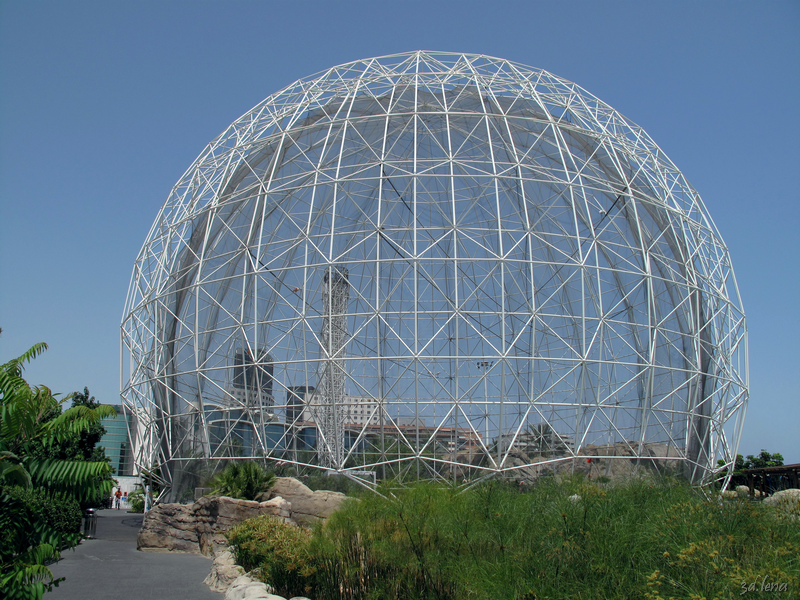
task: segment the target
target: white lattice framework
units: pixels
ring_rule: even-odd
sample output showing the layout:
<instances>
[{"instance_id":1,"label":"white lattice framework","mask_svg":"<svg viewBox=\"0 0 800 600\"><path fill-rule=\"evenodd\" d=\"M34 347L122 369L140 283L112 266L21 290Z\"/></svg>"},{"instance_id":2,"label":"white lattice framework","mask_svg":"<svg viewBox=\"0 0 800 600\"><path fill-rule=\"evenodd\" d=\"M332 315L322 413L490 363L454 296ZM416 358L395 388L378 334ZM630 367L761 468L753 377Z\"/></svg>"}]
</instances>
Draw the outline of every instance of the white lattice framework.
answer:
<instances>
[{"instance_id":1,"label":"white lattice framework","mask_svg":"<svg viewBox=\"0 0 800 600\"><path fill-rule=\"evenodd\" d=\"M345 449L345 410L346 366L344 362L346 347L347 321L347 306L349 298L348 270L330 266L323 278L323 306L324 314L322 332L323 359L325 363L318 400L320 404L318 423L321 436L326 443L319 443L317 449L321 464L334 470L344 463Z\"/></svg>"},{"instance_id":2,"label":"white lattice framework","mask_svg":"<svg viewBox=\"0 0 800 600\"><path fill-rule=\"evenodd\" d=\"M353 62L295 82L247 112L211 143L180 179L158 215L135 264L122 323L123 369L122 398L139 423L134 460L140 468L157 469L175 494L191 484L188 465L199 458L264 456L302 466L377 472L379 477L468 479L501 473L531 477L547 468L583 468L581 456L593 455L609 472L622 463L682 471L695 482L710 481L735 454L748 396L745 319L727 248L696 192L644 131L580 87L544 71L487 56L416 52ZM231 395L232 356L241 347L272 359L273 420L253 418ZM291 386L308 386L304 410L282 409ZM331 293L330 269L346 273L346 291ZM323 424L368 407L359 424ZM222 410L238 424L222 432L212 424Z\"/></svg>"}]
</instances>

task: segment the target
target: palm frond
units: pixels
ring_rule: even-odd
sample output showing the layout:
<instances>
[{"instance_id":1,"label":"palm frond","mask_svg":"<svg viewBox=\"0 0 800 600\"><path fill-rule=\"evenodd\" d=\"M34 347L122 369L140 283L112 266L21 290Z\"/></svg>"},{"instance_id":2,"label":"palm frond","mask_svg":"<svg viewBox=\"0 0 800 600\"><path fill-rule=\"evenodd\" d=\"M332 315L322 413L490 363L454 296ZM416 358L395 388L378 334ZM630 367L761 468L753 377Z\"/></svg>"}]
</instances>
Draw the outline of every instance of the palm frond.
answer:
<instances>
[{"instance_id":1,"label":"palm frond","mask_svg":"<svg viewBox=\"0 0 800 600\"><path fill-rule=\"evenodd\" d=\"M47 343L42 342L33 345L33 346L20 356L9 361L0 367L0 371L7 372L20 377L24 368L25 363L28 363L48 349Z\"/></svg>"},{"instance_id":2,"label":"palm frond","mask_svg":"<svg viewBox=\"0 0 800 600\"><path fill-rule=\"evenodd\" d=\"M55 491L65 492L76 497L80 501L88 500L98 495L110 494L113 484L108 477L111 473L111 466L106 462L92 462L76 460L41 459L28 457L22 460L34 484L43 486Z\"/></svg>"},{"instance_id":3,"label":"palm frond","mask_svg":"<svg viewBox=\"0 0 800 600\"><path fill-rule=\"evenodd\" d=\"M22 464L19 458L13 453L3 450L0 454L0 481L9 485L18 485L25 488L30 488L32 483L30 475Z\"/></svg>"}]
</instances>

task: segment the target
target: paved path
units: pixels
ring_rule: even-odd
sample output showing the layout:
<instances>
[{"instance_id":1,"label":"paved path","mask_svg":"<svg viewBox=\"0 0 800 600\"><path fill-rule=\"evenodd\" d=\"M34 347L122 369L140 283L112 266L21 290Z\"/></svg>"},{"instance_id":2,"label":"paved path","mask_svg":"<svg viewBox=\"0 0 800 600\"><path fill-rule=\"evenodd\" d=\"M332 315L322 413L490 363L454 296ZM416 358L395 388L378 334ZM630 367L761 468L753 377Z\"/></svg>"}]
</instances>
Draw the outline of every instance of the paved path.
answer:
<instances>
[{"instance_id":1,"label":"paved path","mask_svg":"<svg viewBox=\"0 0 800 600\"><path fill-rule=\"evenodd\" d=\"M61 561L49 566L55 577L67 577L53 592L45 595L45 600L141 600L221 600L223 595L212 591L202 582L211 569L211 560L200 555L154 552L141 552L136 550L136 537L143 517L120 510L107 510L98 511L97 539L85 540L75 549L63 552Z\"/></svg>"}]
</instances>

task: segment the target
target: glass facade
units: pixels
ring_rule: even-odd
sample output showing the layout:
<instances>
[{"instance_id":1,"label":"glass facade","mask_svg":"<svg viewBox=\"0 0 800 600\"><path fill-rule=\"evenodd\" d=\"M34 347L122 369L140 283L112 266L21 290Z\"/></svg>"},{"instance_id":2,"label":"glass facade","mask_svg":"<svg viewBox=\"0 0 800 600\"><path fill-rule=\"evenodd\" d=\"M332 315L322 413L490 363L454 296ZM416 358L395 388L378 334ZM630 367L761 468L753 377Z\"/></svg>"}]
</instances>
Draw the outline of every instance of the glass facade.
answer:
<instances>
[{"instance_id":1,"label":"glass facade","mask_svg":"<svg viewBox=\"0 0 800 600\"><path fill-rule=\"evenodd\" d=\"M104 447L107 456L110 460L116 475L129 476L133 475L133 458L129 442L127 421L132 423L130 417L126 418L121 405L112 405L117 413L116 417L103 418L101 422L106 432L97 445Z\"/></svg>"}]
</instances>

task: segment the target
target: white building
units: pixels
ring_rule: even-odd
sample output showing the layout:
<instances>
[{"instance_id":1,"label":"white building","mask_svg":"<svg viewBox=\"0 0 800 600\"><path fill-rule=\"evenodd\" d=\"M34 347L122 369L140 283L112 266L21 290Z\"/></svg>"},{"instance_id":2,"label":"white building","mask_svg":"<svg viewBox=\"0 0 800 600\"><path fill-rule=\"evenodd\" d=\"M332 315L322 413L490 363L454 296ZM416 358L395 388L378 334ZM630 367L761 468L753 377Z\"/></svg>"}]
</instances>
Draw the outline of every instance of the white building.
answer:
<instances>
[{"instance_id":1,"label":"white building","mask_svg":"<svg viewBox=\"0 0 800 600\"><path fill-rule=\"evenodd\" d=\"M252 388L244 388L232 387L227 391L234 402L229 401L224 405L232 407L237 407L260 408L272 413L273 411L274 401L273 397L269 391Z\"/></svg>"},{"instance_id":2,"label":"white building","mask_svg":"<svg viewBox=\"0 0 800 600\"><path fill-rule=\"evenodd\" d=\"M377 399L369 397L345 396L344 401L341 407L345 412L345 417L344 422L346 426L380 425L380 416ZM300 421L317 423L315 412L321 408L320 398L317 394L313 394L307 397L305 406L303 408Z\"/></svg>"}]
</instances>

